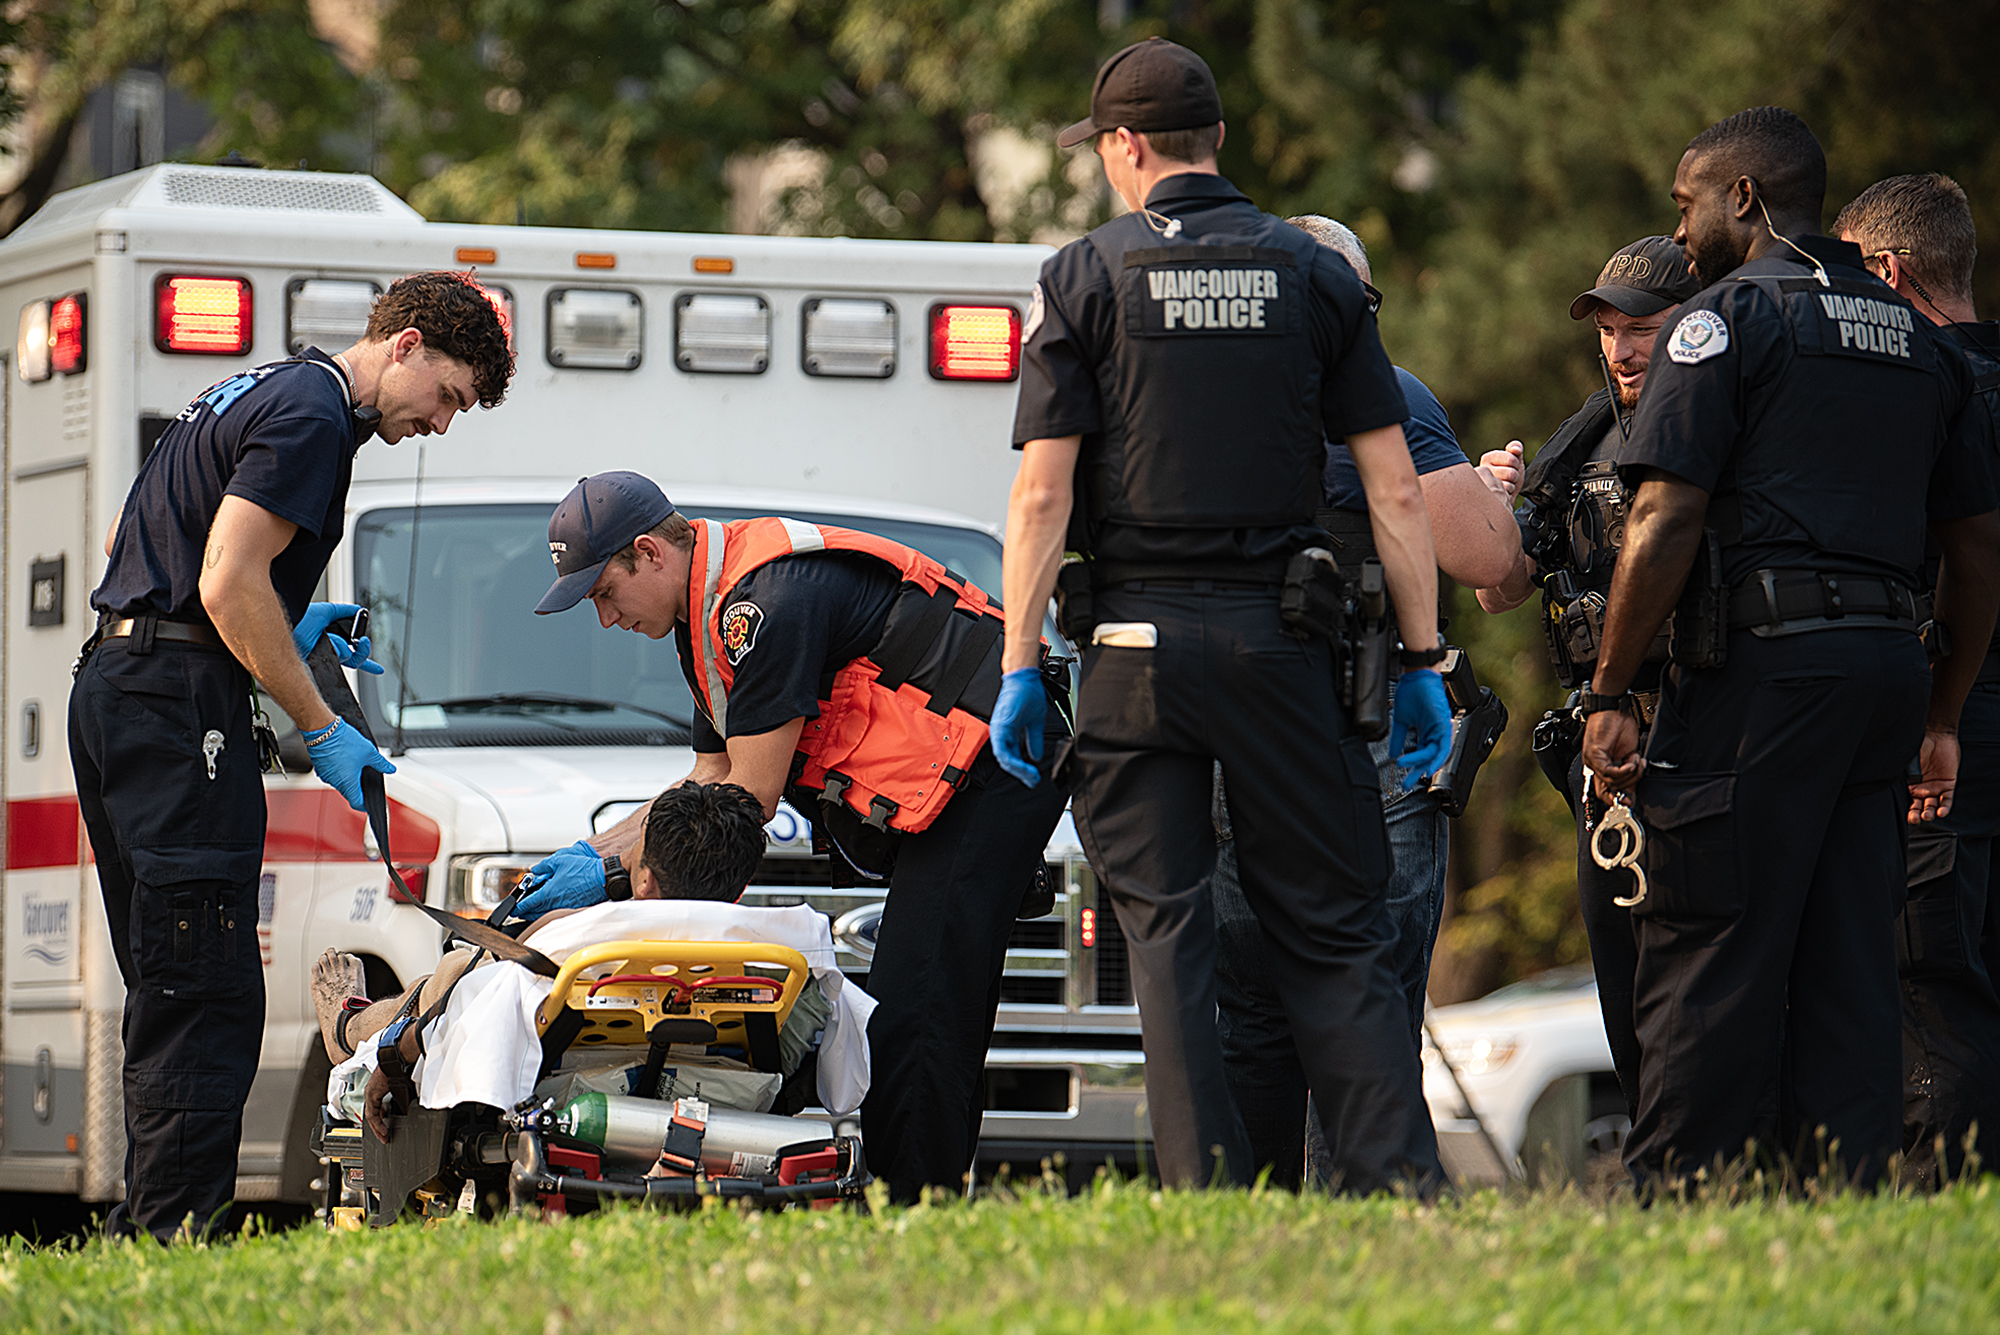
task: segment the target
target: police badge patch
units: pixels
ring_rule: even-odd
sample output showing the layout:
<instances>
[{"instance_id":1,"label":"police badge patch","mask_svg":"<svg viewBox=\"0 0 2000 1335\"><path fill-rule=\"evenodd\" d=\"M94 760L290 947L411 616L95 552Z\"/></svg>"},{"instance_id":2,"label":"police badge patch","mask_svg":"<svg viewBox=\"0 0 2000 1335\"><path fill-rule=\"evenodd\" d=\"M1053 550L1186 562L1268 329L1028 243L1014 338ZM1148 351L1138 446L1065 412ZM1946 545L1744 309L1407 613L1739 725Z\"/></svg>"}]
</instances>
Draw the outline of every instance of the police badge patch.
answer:
<instances>
[{"instance_id":1,"label":"police badge patch","mask_svg":"<svg viewBox=\"0 0 2000 1335\"><path fill-rule=\"evenodd\" d=\"M1696 364L1727 350L1729 339L1727 325L1718 313L1708 310L1697 310L1682 318L1671 335L1668 348L1671 361L1682 364Z\"/></svg>"},{"instance_id":2,"label":"police badge patch","mask_svg":"<svg viewBox=\"0 0 2000 1335\"><path fill-rule=\"evenodd\" d=\"M751 650L764 618L761 608L752 602L742 601L730 605L722 615L720 626L722 645L726 657L732 667L739 665L744 656Z\"/></svg>"}]
</instances>

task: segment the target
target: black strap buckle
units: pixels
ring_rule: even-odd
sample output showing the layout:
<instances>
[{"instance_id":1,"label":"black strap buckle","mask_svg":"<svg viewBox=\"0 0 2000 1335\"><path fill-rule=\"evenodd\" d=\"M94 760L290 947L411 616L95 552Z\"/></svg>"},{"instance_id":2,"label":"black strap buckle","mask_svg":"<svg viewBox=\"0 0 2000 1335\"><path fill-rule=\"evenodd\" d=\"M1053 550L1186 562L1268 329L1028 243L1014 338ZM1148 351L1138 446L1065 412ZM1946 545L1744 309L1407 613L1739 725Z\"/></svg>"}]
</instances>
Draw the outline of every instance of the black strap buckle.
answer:
<instances>
[{"instance_id":1,"label":"black strap buckle","mask_svg":"<svg viewBox=\"0 0 2000 1335\"><path fill-rule=\"evenodd\" d=\"M835 771L828 771L825 776L822 792L822 800L831 803L837 803L842 801L846 792L852 787L853 782L850 777Z\"/></svg>"},{"instance_id":2,"label":"black strap buckle","mask_svg":"<svg viewBox=\"0 0 2000 1335\"><path fill-rule=\"evenodd\" d=\"M878 793L870 801L870 814L863 818L862 824L887 832L889 822L899 811L899 804Z\"/></svg>"}]
</instances>

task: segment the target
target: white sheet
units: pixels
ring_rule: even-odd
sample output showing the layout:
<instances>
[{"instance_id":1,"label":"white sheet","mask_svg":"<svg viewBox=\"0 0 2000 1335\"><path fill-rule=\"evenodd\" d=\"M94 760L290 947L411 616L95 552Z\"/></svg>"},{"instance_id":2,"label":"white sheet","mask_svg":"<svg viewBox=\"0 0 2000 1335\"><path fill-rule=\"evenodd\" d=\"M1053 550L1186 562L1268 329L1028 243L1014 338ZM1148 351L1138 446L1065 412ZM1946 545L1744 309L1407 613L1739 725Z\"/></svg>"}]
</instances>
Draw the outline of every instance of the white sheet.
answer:
<instances>
[{"instance_id":1,"label":"white sheet","mask_svg":"<svg viewBox=\"0 0 2000 1335\"><path fill-rule=\"evenodd\" d=\"M712 901L670 900L609 903L579 912L536 931L527 942L560 964L579 947L629 939L758 942L790 946L805 958L831 1008L818 1056L818 1090L822 1105L839 1118L857 1112L872 1079L866 1028L877 1001L839 973L827 918L812 907L751 907ZM507 1109L531 1095L541 1056L534 1018L553 982L514 965L488 964L469 972L453 991L443 1014L425 1031L425 1055L415 1071L421 1104L440 1108L471 1101ZM329 1104L336 1103L350 1073L374 1068L373 1043L333 1069L328 1088Z\"/></svg>"}]
</instances>

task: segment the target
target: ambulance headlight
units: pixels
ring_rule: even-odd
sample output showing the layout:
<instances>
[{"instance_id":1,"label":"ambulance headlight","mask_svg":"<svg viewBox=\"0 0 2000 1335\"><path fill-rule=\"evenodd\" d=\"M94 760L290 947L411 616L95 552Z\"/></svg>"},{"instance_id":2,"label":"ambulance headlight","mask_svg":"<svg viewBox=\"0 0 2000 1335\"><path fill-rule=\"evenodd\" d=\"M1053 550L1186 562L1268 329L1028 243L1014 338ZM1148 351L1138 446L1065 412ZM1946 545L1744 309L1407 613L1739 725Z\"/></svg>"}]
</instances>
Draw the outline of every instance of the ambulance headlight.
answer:
<instances>
[{"instance_id":1,"label":"ambulance headlight","mask_svg":"<svg viewBox=\"0 0 2000 1335\"><path fill-rule=\"evenodd\" d=\"M897 326L895 309L888 301L814 297L803 304L803 368L809 376L887 378L895 371Z\"/></svg>"},{"instance_id":2,"label":"ambulance headlight","mask_svg":"<svg viewBox=\"0 0 2000 1335\"><path fill-rule=\"evenodd\" d=\"M450 912L464 916L486 917L515 888L539 858L522 855L475 855L454 856L449 865L445 908Z\"/></svg>"},{"instance_id":3,"label":"ambulance headlight","mask_svg":"<svg viewBox=\"0 0 2000 1335\"><path fill-rule=\"evenodd\" d=\"M683 371L707 373L761 374L768 368L770 357L770 306L760 295L683 293L675 299L676 365Z\"/></svg>"},{"instance_id":4,"label":"ambulance headlight","mask_svg":"<svg viewBox=\"0 0 2000 1335\"><path fill-rule=\"evenodd\" d=\"M49 332L50 318L50 303L44 299L28 303L21 311L18 325L16 363L22 381L33 383L48 380L52 373Z\"/></svg>"},{"instance_id":5,"label":"ambulance headlight","mask_svg":"<svg viewBox=\"0 0 2000 1335\"><path fill-rule=\"evenodd\" d=\"M621 290L578 288L551 289L547 299L547 358L552 365L568 369L637 369L643 357L642 303L637 293Z\"/></svg>"},{"instance_id":6,"label":"ambulance headlight","mask_svg":"<svg viewBox=\"0 0 2000 1335\"><path fill-rule=\"evenodd\" d=\"M373 281L293 278L286 287L286 347L293 355L312 345L326 351L341 351L361 339L365 334L373 303L382 290Z\"/></svg>"}]
</instances>

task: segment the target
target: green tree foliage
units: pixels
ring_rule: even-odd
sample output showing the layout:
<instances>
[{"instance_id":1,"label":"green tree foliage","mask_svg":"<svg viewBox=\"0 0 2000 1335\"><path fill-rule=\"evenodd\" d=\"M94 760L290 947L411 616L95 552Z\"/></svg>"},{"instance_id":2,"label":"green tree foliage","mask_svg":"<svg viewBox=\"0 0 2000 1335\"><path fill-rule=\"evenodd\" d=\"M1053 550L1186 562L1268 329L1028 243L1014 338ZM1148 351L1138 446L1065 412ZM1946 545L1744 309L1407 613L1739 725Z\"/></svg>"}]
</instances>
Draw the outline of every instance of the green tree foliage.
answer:
<instances>
[{"instance_id":1,"label":"green tree foliage","mask_svg":"<svg viewBox=\"0 0 2000 1335\"><path fill-rule=\"evenodd\" d=\"M357 104L354 84L315 34L305 0L29 0L9 7L0 23L0 125L10 125L34 109L21 180L0 202L0 233L10 230L42 204L54 184L89 96L132 65L161 63L175 84L209 103L218 123L203 147L204 156L240 144L277 163L325 158Z\"/></svg>"}]
</instances>

